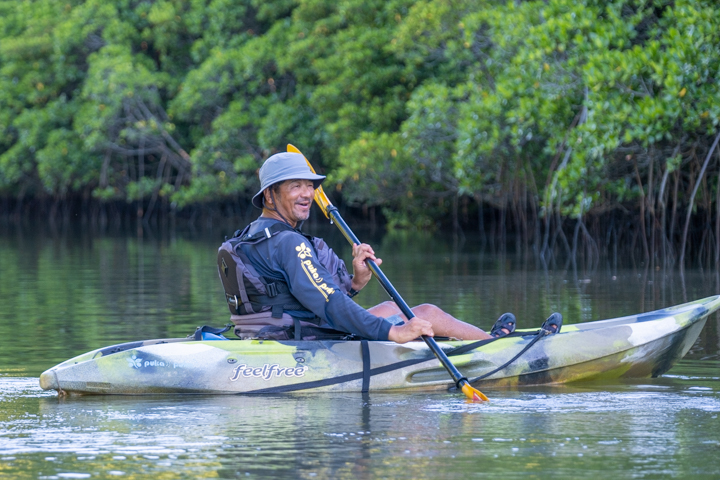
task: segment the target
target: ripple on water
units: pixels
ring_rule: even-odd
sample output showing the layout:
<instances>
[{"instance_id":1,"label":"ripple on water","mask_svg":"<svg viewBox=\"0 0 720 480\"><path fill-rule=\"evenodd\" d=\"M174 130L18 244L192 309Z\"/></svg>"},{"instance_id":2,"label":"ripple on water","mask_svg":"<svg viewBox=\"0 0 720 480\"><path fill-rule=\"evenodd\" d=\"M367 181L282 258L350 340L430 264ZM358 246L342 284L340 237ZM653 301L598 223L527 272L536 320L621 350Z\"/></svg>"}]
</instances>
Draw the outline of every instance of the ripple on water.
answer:
<instances>
[{"instance_id":1,"label":"ripple on water","mask_svg":"<svg viewBox=\"0 0 720 480\"><path fill-rule=\"evenodd\" d=\"M691 387L683 391L601 392L590 392L544 395L522 394L518 397L511 397L480 404L468 403L462 400L454 400L430 403L422 408L429 412L460 412L482 414L490 413L495 414L542 412L556 414L571 414L582 412L604 413L635 411L641 403L643 411L664 414L670 411L693 410L708 412L720 412L720 396L714 389L705 387ZM704 393L710 395L698 395Z\"/></svg>"},{"instance_id":2,"label":"ripple on water","mask_svg":"<svg viewBox=\"0 0 720 480\"><path fill-rule=\"evenodd\" d=\"M38 397L48 397L57 396L56 391L45 391L40 388L38 378L30 377L22 377L4 376L0 374L0 401L5 401L14 399L20 397L27 397L31 398Z\"/></svg>"},{"instance_id":3,"label":"ripple on water","mask_svg":"<svg viewBox=\"0 0 720 480\"><path fill-rule=\"evenodd\" d=\"M676 474L673 464L691 440L693 451L703 455L718 449L720 438L711 427L699 434L700 423L714 422L720 409L720 392L704 383L659 379L626 385L489 391L491 403L469 404L459 395L446 393L382 394L369 396L324 394L265 398L194 396L45 398L33 378L4 378L7 411L0 419L3 459L8 464L34 462L36 472L42 471L46 478L83 478L64 475L117 476L182 471L190 477L202 476L204 471L259 474L250 465L261 464L275 467L300 469L304 478L317 471L319 477L331 477L333 458L346 459L337 465L353 465L364 460L367 471L388 478L417 474L411 467L418 458L431 459L434 465L452 461L472 472L478 461L501 478L505 465L537 465L550 472L559 461L569 473L570 462L595 458L616 462L621 473L638 466L645 472ZM446 472L440 468L429 469L433 477ZM525 458L517 464L512 457Z\"/></svg>"}]
</instances>

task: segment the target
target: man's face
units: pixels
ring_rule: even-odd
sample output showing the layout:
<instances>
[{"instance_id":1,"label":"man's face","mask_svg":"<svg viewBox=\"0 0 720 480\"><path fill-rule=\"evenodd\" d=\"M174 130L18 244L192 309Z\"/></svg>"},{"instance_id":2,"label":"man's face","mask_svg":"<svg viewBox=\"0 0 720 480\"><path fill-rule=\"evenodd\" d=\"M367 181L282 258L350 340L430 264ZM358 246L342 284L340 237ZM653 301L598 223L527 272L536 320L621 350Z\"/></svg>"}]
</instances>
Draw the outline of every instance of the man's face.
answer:
<instances>
[{"instance_id":1,"label":"man's face","mask_svg":"<svg viewBox=\"0 0 720 480\"><path fill-rule=\"evenodd\" d=\"M297 224L297 223L308 219L313 200L314 194L313 182L309 180L287 180L280 184L279 189L273 192L275 202L274 206L289 222ZM266 205L270 205L270 199L269 191L266 190Z\"/></svg>"}]
</instances>

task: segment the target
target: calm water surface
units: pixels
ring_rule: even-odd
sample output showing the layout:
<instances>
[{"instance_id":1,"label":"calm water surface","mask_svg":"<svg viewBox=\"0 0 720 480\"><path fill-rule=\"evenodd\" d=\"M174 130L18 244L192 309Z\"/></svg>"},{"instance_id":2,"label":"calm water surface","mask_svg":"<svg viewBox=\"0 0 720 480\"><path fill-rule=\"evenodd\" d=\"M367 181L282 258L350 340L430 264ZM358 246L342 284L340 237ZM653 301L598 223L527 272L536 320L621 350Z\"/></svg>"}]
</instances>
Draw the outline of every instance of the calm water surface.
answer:
<instances>
[{"instance_id":1,"label":"calm water surface","mask_svg":"<svg viewBox=\"0 0 720 480\"><path fill-rule=\"evenodd\" d=\"M600 477L639 478L675 477L717 478L720 474L720 366L717 316L713 315L686 359L661 378L613 383L502 390L482 389L493 400L488 404L469 404L456 394L300 394L264 397L162 396L128 397L96 396L61 399L39 388L37 377L44 370L72 356L102 346L138 339L185 336L202 324L223 325L228 317L214 261L217 247L225 232L94 236L73 232L50 234L0 227L0 478L333 478ZM567 324L650 311L719 292L715 272L687 271L683 279L676 273L601 265L593 271L542 270L532 261L483 253L471 239L462 244L411 234L359 235L370 239L384 262L383 269L409 303L433 302L471 323L487 329L503 311L514 311L521 327L538 326L551 311L563 312ZM380 287L371 283L356 299L367 307L386 299ZM319 232L347 259L350 250L333 231Z\"/></svg>"}]
</instances>

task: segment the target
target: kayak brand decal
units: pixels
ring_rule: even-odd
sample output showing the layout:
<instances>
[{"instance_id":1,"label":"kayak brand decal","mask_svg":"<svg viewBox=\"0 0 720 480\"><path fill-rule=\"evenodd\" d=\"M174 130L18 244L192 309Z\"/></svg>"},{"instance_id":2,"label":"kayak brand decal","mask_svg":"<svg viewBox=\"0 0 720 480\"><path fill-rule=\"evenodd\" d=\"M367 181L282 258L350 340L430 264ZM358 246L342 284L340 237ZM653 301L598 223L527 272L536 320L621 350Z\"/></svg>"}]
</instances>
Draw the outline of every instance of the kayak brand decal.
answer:
<instances>
[{"instance_id":1,"label":"kayak brand decal","mask_svg":"<svg viewBox=\"0 0 720 480\"><path fill-rule=\"evenodd\" d=\"M313 264L312 259L312 252L306 243L304 242L295 248L298 252L298 256L301 260L301 265L303 270L316 288L321 292L326 301L329 301L329 295L335 294L335 289L323 282L324 279L318 274L317 269Z\"/></svg>"},{"instance_id":2,"label":"kayak brand decal","mask_svg":"<svg viewBox=\"0 0 720 480\"><path fill-rule=\"evenodd\" d=\"M233 374L230 378L230 381L237 381L240 377L253 378L260 378L264 380L269 380L274 377L303 377L308 369L308 366L288 367L281 367L277 364L266 364L261 367L251 367L244 364L236 366L233 370Z\"/></svg>"},{"instance_id":3,"label":"kayak brand decal","mask_svg":"<svg viewBox=\"0 0 720 480\"><path fill-rule=\"evenodd\" d=\"M163 367L176 369L177 368L183 368L187 365L179 363L167 361L155 360L144 359L138 356L134 353L130 358L126 357L126 361L127 361L130 368L140 369L152 367Z\"/></svg>"},{"instance_id":4,"label":"kayak brand decal","mask_svg":"<svg viewBox=\"0 0 720 480\"><path fill-rule=\"evenodd\" d=\"M132 368L136 368L138 369L142 367L142 359L137 357L134 353L131 358L125 358L128 362L130 367Z\"/></svg>"}]
</instances>

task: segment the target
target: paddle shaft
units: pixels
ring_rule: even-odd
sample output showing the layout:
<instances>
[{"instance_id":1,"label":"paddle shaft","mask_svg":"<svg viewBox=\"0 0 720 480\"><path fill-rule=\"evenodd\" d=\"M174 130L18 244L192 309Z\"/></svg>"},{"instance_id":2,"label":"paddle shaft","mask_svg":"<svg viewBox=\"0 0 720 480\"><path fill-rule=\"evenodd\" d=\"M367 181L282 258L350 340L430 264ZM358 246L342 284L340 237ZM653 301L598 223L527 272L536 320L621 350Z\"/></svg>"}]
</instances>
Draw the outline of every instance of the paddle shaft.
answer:
<instances>
[{"instance_id":1,"label":"paddle shaft","mask_svg":"<svg viewBox=\"0 0 720 480\"><path fill-rule=\"evenodd\" d=\"M377 264L372 260L367 259L365 262L372 273L378 280L387 293L398 306L402 312L409 320L415 316L410 308L385 275ZM468 383L467 378L463 376L451 362L444 352L433 338L422 334L422 338L451 376L458 388L462 388L465 383ZM350 243L359 245L361 243L339 213L337 207L330 205L327 209L327 214L340 230L343 235Z\"/></svg>"},{"instance_id":2,"label":"paddle shaft","mask_svg":"<svg viewBox=\"0 0 720 480\"><path fill-rule=\"evenodd\" d=\"M471 386L468 380L458 371L432 337L423 336L422 337L428 347L435 355L451 376L457 387L472 401L490 401L483 393ZM315 191L314 199L327 218L336 224L342 233L351 244L361 244L358 239L341 216L337 208L333 206L323 191L322 186L318 186ZM395 289L373 260L366 260L367 265L389 295L395 302L408 319L412 319L414 315L407 304ZM288 144L288 152L303 154L295 146ZM311 171L316 172L306 157L307 164Z\"/></svg>"}]
</instances>

